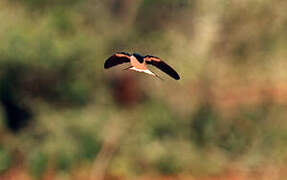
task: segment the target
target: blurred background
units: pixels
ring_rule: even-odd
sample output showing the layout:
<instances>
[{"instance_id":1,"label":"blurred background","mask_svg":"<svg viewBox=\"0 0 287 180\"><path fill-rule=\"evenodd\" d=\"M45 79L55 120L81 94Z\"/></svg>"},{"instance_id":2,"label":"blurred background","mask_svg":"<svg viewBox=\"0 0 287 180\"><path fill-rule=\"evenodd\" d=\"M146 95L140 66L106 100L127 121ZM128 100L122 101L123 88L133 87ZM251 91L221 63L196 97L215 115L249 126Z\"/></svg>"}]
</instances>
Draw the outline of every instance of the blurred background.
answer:
<instances>
[{"instance_id":1,"label":"blurred background","mask_svg":"<svg viewBox=\"0 0 287 180\"><path fill-rule=\"evenodd\" d=\"M213 180L226 179L283 179L287 178L287 15L287 1L277 0L156 0L41 0L0 0L0 180L30 180L35 179L54 180L80 180L169 179ZM105 71L103 65L107 58L117 51L135 52L154 55L160 57L177 70L182 80L175 81L157 69L151 67L164 81L140 73L121 71L128 65L121 65Z\"/></svg>"}]
</instances>

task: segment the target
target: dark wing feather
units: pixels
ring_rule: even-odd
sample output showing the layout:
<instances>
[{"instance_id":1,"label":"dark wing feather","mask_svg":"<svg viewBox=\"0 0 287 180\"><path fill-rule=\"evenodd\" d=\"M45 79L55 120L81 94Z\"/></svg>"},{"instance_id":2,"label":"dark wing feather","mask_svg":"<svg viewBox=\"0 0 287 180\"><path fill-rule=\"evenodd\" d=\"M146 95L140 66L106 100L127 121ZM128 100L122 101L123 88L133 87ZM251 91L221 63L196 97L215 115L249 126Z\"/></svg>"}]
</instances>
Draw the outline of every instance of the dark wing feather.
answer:
<instances>
[{"instance_id":1,"label":"dark wing feather","mask_svg":"<svg viewBox=\"0 0 287 180\"><path fill-rule=\"evenodd\" d=\"M158 68L172 77L177 80L181 79L180 78L177 72L171 67L159 58L154 56L148 55L144 57L144 59L146 63L154 66Z\"/></svg>"},{"instance_id":2,"label":"dark wing feather","mask_svg":"<svg viewBox=\"0 0 287 180\"><path fill-rule=\"evenodd\" d=\"M110 57L105 61L104 66L105 69L115 66L119 64L130 62L130 54L129 54L125 52L119 52L115 54Z\"/></svg>"}]
</instances>

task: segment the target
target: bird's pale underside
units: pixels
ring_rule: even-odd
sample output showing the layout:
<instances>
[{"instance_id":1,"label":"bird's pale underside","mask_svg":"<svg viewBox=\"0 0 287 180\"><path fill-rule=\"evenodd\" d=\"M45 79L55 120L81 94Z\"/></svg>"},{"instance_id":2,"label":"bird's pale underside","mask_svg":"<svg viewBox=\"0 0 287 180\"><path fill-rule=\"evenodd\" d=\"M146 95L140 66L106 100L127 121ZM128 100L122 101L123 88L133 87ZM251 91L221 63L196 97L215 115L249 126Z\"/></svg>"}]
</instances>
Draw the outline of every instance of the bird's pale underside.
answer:
<instances>
[{"instance_id":1,"label":"bird's pale underside","mask_svg":"<svg viewBox=\"0 0 287 180\"><path fill-rule=\"evenodd\" d=\"M136 53L131 54L124 52L120 52L116 53L110 57L105 61L104 68L107 69L120 64L125 63L130 63L131 67L125 69L139 72L143 72L150 75L158 77L155 73L151 72L147 67L147 65L152 65L158 68L173 78L177 80L181 79L180 78L177 72L171 67L158 57L149 55L143 56L140 55Z\"/></svg>"}]
</instances>

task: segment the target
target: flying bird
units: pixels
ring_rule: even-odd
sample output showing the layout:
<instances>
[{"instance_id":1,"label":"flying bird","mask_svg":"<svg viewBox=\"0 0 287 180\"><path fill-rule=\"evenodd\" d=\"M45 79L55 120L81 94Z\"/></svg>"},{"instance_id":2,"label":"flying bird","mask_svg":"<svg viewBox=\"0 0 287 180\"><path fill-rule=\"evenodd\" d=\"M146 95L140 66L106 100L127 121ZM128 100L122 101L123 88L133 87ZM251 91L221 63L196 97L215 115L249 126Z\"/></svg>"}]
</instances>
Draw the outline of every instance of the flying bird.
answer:
<instances>
[{"instance_id":1,"label":"flying bird","mask_svg":"<svg viewBox=\"0 0 287 180\"><path fill-rule=\"evenodd\" d=\"M177 72L171 67L158 57L150 55L142 56L139 54L135 53L131 54L124 52L117 52L106 60L104 64L104 68L107 69L120 64L125 63L130 63L131 66L123 70L129 70L146 73L153 76L158 77L155 73L151 72L147 67L147 65L152 65L158 68L176 80L179 80L180 78Z\"/></svg>"}]
</instances>

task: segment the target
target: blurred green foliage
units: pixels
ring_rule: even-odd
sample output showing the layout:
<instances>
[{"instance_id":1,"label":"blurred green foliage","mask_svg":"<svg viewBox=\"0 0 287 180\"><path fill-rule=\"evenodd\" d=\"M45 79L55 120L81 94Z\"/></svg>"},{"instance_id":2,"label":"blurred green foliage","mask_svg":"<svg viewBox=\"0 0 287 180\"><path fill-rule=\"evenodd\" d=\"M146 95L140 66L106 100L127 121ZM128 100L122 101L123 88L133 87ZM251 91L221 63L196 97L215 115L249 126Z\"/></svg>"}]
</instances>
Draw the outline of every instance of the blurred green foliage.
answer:
<instances>
[{"instance_id":1,"label":"blurred green foliage","mask_svg":"<svg viewBox=\"0 0 287 180\"><path fill-rule=\"evenodd\" d=\"M0 4L0 19L6 21L0 24L0 114L0 172L5 172L12 164L16 149L28 164L29 172L36 178L41 179L49 167L68 174L72 170L94 162L102 148L107 136L111 136L119 129L127 132L110 163L109 172L122 173L129 175L149 173L172 174L190 173L197 174L216 174L227 168L230 163L238 163L241 167L251 168L270 163L276 166L286 165L287 150L286 71L287 23L286 2L278 0L272 1L234 1L220 0L212 2L205 0L162 0L158 1L146 0L109 0L104 2L97 0L43 0L2 0ZM147 76L113 70L103 70L104 60L116 51L138 52L144 54L153 54L162 58L176 69L183 79L175 83L162 73L154 69L165 81L158 81ZM131 106L120 107L114 92L120 91L112 85L113 77L123 78L123 73L135 79L136 92L145 99ZM29 119L29 123L20 123L23 128L15 133L8 125L12 120ZM21 116L9 116L7 110L12 108ZM110 121L124 122L122 126L111 126Z\"/></svg>"},{"instance_id":2,"label":"blurred green foliage","mask_svg":"<svg viewBox=\"0 0 287 180\"><path fill-rule=\"evenodd\" d=\"M29 166L32 175L37 179L43 178L42 177L47 168L48 164L48 159L47 155L46 155L42 152L34 152L33 154L32 152L29 158L29 162L30 168Z\"/></svg>"},{"instance_id":3,"label":"blurred green foliage","mask_svg":"<svg viewBox=\"0 0 287 180\"><path fill-rule=\"evenodd\" d=\"M1 147L0 148L0 173L1 173L9 168L9 167L11 163L11 156L9 152L5 149Z\"/></svg>"}]
</instances>

